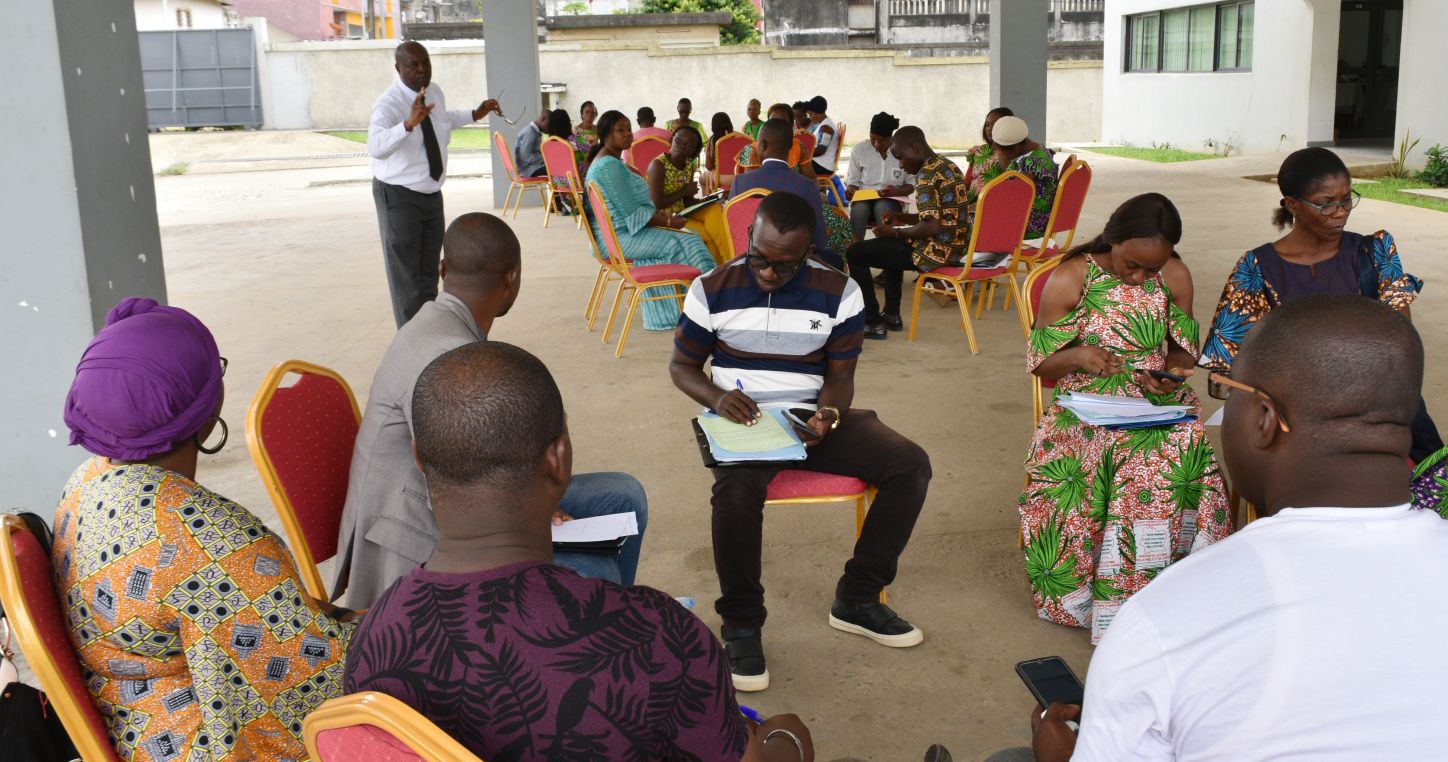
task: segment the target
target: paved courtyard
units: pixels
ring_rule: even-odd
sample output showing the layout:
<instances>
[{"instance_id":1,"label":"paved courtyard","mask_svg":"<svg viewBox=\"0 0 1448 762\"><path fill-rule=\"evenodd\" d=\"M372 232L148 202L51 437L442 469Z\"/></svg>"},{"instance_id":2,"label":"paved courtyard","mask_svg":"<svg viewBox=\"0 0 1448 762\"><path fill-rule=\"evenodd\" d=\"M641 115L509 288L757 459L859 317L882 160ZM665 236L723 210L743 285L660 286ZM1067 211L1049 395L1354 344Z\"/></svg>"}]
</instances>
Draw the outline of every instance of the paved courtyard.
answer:
<instances>
[{"instance_id":1,"label":"paved courtyard","mask_svg":"<svg viewBox=\"0 0 1448 762\"><path fill-rule=\"evenodd\" d=\"M848 510L832 506L775 508L766 520L765 574L770 616L765 638L774 685L742 700L764 713L797 712L811 727L821 759L917 760L931 741L945 743L961 759L978 759L996 748L1028 742L1030 697L1012 670L1019 660L1058 653L1084 675L1091 655L1088 633L1036 619L1016 542L1016 503L1031 426L1022 336L1014 315L995 309L976 324L982 353L970 356L954 310L926 302L916 345L895 333L886 342L868 342L858 370L856 405L876 409L885 422L922 444L931 455L935 474L926 507L890 592L892 605L927 633L923 646L897 652L830 629L825 622L833 586L851 546L853 522ZM355 159L268 162L266 171L206 171L248 168L239 163L194 164L192 174L156 178L170 301L193 311L211 327L230 362L225 412L233 437L223 453L202 461L200 479L280 527L246 451L242 430L246 407L266 369L289 357L310 360L340 370L363 399L377 363L394 334L366 165ZM564 218L543 229L540 210L528 209L512 223L523 243L524 287L515 309L495 324L492 338L521 345L547 362L565 394L578 470L626 470L641 478L649 493L651 515L639 582L698 599L698 614L716 629L708 498L711 480L695 454L687 420L698 407L673 388L667 377L670 336L636 329L621 361L580 318L595 271L583 235ZM1239 178L1274 173L1279 157L1237 158L1164 165L1082 153L1096 171L1080 240L1095 233L1115 206L1137 192L1163 191L1182 209L1186 232L1180 250L1194 274L1196 316L1208 321L1228 269L1241 252L1276 236L1267 219L1278 198L1274 185ZM1394 232L1407 269L1428 281L1423 300L1412 310L1429 348L1426 394L1429 406L1448 420L1444 338L1436 329L1448 315L1448 214L1367 200L1353 214L1351 230ZM492 208L487 154L454 156L446 196L449 215ZM355 153L360 145L344 143L258 153L266 136L250 133L213 159ZM152 138L166 165L187 159L187 140L217 142L210 136L178 135Z\"/></svg>"}]
</instances>

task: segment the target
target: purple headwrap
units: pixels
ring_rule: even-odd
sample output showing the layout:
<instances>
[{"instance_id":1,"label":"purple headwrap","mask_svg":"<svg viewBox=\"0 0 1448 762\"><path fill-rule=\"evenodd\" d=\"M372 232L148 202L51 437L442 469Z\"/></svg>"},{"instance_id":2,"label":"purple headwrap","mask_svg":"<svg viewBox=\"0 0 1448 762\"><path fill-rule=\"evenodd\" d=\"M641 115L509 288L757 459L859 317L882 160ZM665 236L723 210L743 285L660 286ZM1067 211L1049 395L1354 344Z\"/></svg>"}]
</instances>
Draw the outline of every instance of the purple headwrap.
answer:
<instances>
[{"instance_id":1,"label":"purple headwrap","mask_svg":"<svg viewBox=\"0 0 1448 762\"><path fill-rule=\"evenodd\" d=\"M71 431L70 444L79 444L92 453L120 460L142 460L174 449L175 444L195 435L217 411L223 389L219 350L211 333L195 316L179 308L164 306L149 298L128 297L108 313L105 326L91 341L78 364L76 375L67 397L64 419Z\"/></svg>"}]
</instances>

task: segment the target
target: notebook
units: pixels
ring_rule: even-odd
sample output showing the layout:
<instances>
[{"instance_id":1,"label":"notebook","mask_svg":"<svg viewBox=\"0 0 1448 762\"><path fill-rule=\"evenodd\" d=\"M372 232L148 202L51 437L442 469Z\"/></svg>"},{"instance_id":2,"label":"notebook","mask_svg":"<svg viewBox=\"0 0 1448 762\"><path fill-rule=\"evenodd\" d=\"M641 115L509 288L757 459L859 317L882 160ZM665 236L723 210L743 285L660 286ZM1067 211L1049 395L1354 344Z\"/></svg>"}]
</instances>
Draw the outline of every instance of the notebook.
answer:
<instances>
[{"instance_id":1,"label":"notebook","mask_svg":"<svg viewBox=\"0 0 1448 762\"><path fill-rule=\"evenodd\" d=\"M770 408L760 411L764 414L753 427L736 424L711 412L705 412L692 421L702 458L707 468L744 462L780 462L805 460L807 456L805 447L787 419L783 408Z\"/></svg>"}]
</instances>

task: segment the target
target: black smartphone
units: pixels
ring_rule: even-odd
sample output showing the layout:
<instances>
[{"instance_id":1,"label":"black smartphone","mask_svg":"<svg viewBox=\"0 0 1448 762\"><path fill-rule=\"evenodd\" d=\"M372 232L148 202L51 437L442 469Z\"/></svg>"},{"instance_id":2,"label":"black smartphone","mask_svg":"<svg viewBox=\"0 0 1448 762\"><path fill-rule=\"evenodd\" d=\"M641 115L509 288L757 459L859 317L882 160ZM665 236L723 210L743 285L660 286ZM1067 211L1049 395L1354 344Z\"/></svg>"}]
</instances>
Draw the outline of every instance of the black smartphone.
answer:
<instances>
[{"instance_id":1,"label":"black smartphone","mask_svg":"<svg viewBox=\"0 0 1448 762\"><path fill-rule=\"evenodd\" d=\"M1186 377L1160 370L1147 370L1148 374L1154 378L1160 380L1172 381L1180 384L1186 381Z\"/></svg>"},{"instance_id":2,"label":"black smartphone","mask_svg":"<svg viewBox=\"0 0 1448 762\"><path fill-rule=\"evenodd\" d=\"M1016 666L1016 671L1035 698L1043 708L1057 702L1068 704L1081 705L1084 697L1084 687L1082 683L1062 658L1058 656L1052 656L1020 662Z\"/></svg>"},{"instance_id":3,"label":"black smartphone","mask_svg":"<svg viewBox=\"0 0 1448 762\"><path fill-rule=\"evenodd\" d=\"M807 421L815 415L815 411L804 409L787 409L785 412L787 418L799 434L806 439L815 440L819 439L820 435L808 426Z\"/></svg>"}]
</instances>

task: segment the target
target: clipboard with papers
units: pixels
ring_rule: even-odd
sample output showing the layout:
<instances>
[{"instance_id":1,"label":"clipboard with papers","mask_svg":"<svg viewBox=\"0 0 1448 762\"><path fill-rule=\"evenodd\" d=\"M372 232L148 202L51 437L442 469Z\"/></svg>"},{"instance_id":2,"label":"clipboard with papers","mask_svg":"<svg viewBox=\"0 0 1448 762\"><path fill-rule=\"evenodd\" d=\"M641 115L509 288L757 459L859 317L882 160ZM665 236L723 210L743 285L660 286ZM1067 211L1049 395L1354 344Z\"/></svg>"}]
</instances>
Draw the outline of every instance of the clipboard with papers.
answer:
<instances>
[{"instance_id":1,"label":"clipboard with papers","mask_svg":"<svg viewBox=\"0 0 1448 762\"><path fill-rule=\"evenodd\" d=\"M748 462L778 462L801 461L807 459L807 452L799 436L793 429L782 408L768 408L760 410L764 414L753 427L734 423L710 411L702 414L691 421L704 465L710 468Z\"/></svg>"},{"instance_id":2,"label":"clipboard with papers","mask_svg":"<svg viewBox=\"0 0 1448 762\"><path fill-rule=\"evenodd\" d=\"M706 196L698 202L681 210L677 213L681 216L688 217L714 204L722 202L725 198L725 191L721 190Z\"/></svg>"}]
</instances>

